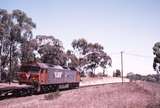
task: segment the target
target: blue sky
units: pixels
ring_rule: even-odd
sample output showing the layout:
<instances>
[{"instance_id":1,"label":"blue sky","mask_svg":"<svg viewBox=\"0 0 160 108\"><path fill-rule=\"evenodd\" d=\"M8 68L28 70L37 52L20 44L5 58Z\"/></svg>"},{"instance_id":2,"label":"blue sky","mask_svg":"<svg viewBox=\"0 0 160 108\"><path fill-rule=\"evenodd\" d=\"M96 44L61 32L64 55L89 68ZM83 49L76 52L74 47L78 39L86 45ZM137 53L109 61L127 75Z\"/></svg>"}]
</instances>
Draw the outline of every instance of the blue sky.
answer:
<instances>
[{"instance_id":1,"label":"blue sky","mask_svg":"<svg viewBox=\"0 0 160 108\"><path fill-rule=\"evenodd\" d=\"M0 7L9 10L10 12L14 9L20 9L26 12L28 16L30 16L37 25L37 27L34 31L34 35L46 34L47 35L52 35L59 39L63 41L64 47L67 49L71 48L71 43L73 39L84 38L91 42L98 42L104 46L107 53L112 57L113 63L113 68L120 68L120 51L124 51L124 69L125 73L129 72L133 72L143 74L148 74L155 73L152 68L153 59L152 48L155 42L160 41L160 0L1 0ZM143 57L138 55L143 55Z\"/></svg>"}]
</instances>

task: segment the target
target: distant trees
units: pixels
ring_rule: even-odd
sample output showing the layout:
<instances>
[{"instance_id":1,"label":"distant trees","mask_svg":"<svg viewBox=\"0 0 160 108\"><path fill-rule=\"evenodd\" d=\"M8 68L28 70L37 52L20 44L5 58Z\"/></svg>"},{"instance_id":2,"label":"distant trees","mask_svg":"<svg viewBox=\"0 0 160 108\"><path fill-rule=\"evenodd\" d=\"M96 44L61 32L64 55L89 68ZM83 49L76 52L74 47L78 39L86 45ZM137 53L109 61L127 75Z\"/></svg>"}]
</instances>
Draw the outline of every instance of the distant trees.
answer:
<instances>
[{"instance_id":1,"label":"distant trees","mask_svg":"<svg viewBox=\"0 0 160 108\"><path fill-rule=\"evenodd\" d=\"M160 83L159 79L159 75L155 74L150 75L152 74L146 75L134 74L133 72L129 72L129 74L128 72L126 77L130 80L130 82L139 80L152 82L159 83Z\"/></svg>"}]
</instances>

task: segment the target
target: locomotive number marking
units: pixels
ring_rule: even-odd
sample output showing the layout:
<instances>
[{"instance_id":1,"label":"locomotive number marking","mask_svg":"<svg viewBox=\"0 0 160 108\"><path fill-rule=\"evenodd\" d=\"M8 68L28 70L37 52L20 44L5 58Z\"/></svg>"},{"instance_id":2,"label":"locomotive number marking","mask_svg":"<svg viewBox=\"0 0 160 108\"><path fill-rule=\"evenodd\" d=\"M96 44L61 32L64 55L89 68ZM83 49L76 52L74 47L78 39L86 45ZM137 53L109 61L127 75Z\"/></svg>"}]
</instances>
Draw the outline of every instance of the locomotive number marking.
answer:
<instances>
[{"instance_id":1,"label":"locomotive number marking","mask_svg":"<svg viewBox=\"0 0 160 108\"><path fill-rule=\"evenodd\" d=\"M62 72L54 72L55 78L61 78L62 76Z\"/></svg>"}]
</instances>

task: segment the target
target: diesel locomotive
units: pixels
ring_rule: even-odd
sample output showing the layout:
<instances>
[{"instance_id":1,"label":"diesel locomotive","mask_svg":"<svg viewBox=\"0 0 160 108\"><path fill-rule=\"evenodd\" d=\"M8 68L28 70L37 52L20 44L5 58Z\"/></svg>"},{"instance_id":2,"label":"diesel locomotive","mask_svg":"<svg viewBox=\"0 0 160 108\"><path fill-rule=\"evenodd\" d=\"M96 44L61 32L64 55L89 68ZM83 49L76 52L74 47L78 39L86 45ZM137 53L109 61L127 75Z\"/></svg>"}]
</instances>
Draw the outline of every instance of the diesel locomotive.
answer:
<instances>
[{"instance_id":1,"label":"diesel locomotive","mask_svg":"<svg viewBox=\"0 0 160 108\"><path fill-rule=\"evenodd\" d=\"M80 74L77 70L72 68L72 69L65 67L57 66L49 64L41 63L37 62L33 62L33 63L22 64L20 67L19 73L18 71L17 73L17 77L19 84L15 83L8 84L6 83L0 83L0 100L9 96L25 96L40 93L46 93L59 90L62 89L68 89L77 88L79 87L80 79Z\"/></svg>"},{"instance_id":2,"label":"diesel locomotive","mask_svg":"<svg viewBox=\"0 0 160 108\"><path fill-rule=\"evenodd\" d=\"M52 64L48 64L36 62L35 63L23 64L21 65L20 70L17 74L19 84L25 84L34 86L37 92L42 92L53 91L58 89L71 88L77 88L79 87L80 77L80 73L74 69L65 68L60 66L50 65Z\"/></svg>"}]
</instances>

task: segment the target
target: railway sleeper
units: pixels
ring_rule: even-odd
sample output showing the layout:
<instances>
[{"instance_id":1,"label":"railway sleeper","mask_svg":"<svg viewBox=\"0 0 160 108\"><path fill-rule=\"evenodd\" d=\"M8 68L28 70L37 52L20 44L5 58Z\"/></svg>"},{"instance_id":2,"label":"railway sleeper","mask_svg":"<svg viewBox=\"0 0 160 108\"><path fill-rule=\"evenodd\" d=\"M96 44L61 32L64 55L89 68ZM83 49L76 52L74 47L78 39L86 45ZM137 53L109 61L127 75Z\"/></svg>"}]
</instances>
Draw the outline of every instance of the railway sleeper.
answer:
<instances>
[{"instance_id":1,"label":"railway sleeper","mask_svg":"<svg viewBox=\"0 0 160 108\"><path fill-rule=\"evenodd\" d=\"M54 92L58 90L59 90L59 85L55 85L54 83L54 85L50 84L48 85L41 85L40 88L40 93L45 93Z\"/></svg>"},{"instance_id":2,"label":"railway sleeper","mask_svg":"<svg viewBox=\"0 0 160 108\"><path fill-rule=\"evenodd\" d=\"M32 88L21 88L17 89L14 89L13 91L13 95L18 97L25 96L33 95L34 93L34 89Z\"/></svg>"}]
</instances>

